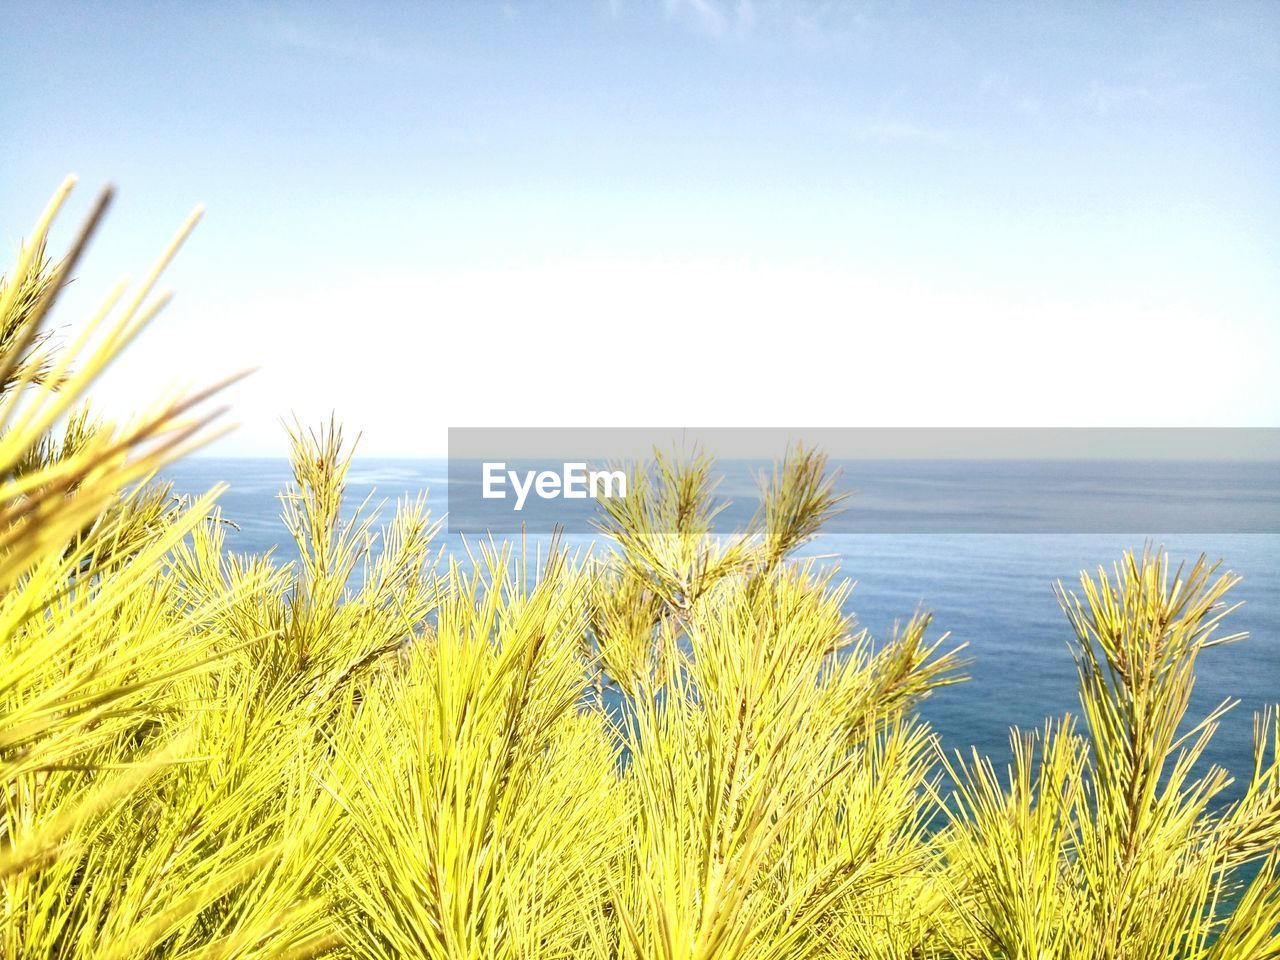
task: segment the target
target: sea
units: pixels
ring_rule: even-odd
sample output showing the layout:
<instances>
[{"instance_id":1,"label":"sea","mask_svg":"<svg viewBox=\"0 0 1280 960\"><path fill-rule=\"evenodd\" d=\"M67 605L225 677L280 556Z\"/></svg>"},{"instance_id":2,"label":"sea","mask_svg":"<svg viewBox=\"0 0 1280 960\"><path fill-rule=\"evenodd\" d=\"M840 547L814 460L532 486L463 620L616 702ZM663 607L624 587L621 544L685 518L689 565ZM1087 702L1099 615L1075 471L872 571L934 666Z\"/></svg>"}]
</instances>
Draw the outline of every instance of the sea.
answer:
<instances>
[{"instance_id":1,"label":"sea","mask_svg":"<svg viewBox=\"0 0 1280 960\"><path fill-rule=\"evenodd\" d=\"M1246 499L1228 484L1201 485L1197 507L1206 517L1225 504L1268 513L1258 532L1242 532L1239 522L1221 524L1229 533L1108 532L1104 525L1082 521L1090 512L1089 487L1078 484L1070 509L1081 511L1080 532L1057 532L1072 525L1054 524L1050 532L990 532L991 524L972 532L951 532L945 524L904 522L902 501L893 501L898 521L889 524L872 508L860 530L858 495L852 497L837 531L820 535L800 551L855 583L846 612L880 641L918 610L931 611L933 636L947 636L943 647L964 644L967 680L937 690L919 707L948 752L977 750L1001 767L1010 759L1010 730L1039 730L1048 719L1079 711L1072 631L1054 594L1054 584L1076 587L1082 570L1110 569L1128 549L1164 548L1175 563L1206 555L1244 578L1228 597L1242 605L1224 623L1224 632L1247 632L1246 639L1206 650L1201 657L1188 721L1197 720L1226 699L1237 703L1222 721L1206 757L1237 777L1219 801L1237 799L1252 767L1254 715L1280 702L1280 534L1274 533L1277 498L1269 491L1259 500L1256 476ZM280 518L280 493L292 476L286 460L194 458L172 465L165 474L179 493L199 494L221 481L230 485L219 501L223 515L237 526L227 532L227 548L244 554L273 550L282 561L297 555ZM447 462L357 459L349 473L348 506L369 501L389 515L396 500L424 492L437 517L446 513ZM890 465L881 469L868 502L874 505L877 490L899 489L914 479ZM574 529L562 537L567 546L591 549L604 543L601 534ZM1127 497L1143 500L1141 470L1123 477ZM440 536L446 550L461 551L464 534L448 528ZM467 539L483 538L484 531L472 530Z\"/></svg>"}]
</instances>

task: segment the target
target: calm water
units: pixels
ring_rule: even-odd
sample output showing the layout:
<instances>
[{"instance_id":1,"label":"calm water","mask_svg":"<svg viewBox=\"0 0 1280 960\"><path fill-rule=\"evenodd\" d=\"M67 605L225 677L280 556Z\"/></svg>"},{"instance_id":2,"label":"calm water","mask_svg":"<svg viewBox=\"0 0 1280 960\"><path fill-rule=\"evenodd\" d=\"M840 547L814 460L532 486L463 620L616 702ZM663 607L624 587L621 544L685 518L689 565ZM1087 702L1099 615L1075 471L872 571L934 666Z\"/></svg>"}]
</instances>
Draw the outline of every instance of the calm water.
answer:
<instances>
[{"instance_id":1,"label":"calm water","mask_svg":"<svg viewBox=\"0 0 1280 960\"><path fill-rule=\"evenodd\" d=\"M835 533L822 536L804 551L838 566L842 575L857 581L848 610L879 639L890 635L895 620L906 620L919 606L934 612L934 634L949 632L954 643L968 643L970 681L938 691L921 711L941 733L948 747L967 750L971 744L1000 761L1007 757L1009 727L1038 728L1046 718L1077 708L1074 665L1068 644L1072 636L1051 589L1058 579L1074 585L1080 570L1110 564L1126 549L1141 549L1145 537L1096 534ZM1202 551L1245 577L1233 594L1245 604L1227 623L1231 631L1248 630L1248 640L1210 650L1202 658L1192 711L1198 716L1229 696L1242 702L1225 720L1211 748L1211 759L1242 776L1251 768L1252 713L1280 700L1280 535L1256 534L1153 536L1176 559L1192 560ZM290 477L284 460L193 459L174 466L168 474L180 492L201 493L220 480L231 484L221 501L224 514L241 528L228 531L228 547L239 552L261 552L278 546L282 559L293 555L279 516L278 492ZM369 493L389 501L427 489L442 497L446 471L442 462L367 460L352 467L350 497L357 504ZM569 543L588 545L592 537L569 536Z\"/></svg>"}]
</instances>

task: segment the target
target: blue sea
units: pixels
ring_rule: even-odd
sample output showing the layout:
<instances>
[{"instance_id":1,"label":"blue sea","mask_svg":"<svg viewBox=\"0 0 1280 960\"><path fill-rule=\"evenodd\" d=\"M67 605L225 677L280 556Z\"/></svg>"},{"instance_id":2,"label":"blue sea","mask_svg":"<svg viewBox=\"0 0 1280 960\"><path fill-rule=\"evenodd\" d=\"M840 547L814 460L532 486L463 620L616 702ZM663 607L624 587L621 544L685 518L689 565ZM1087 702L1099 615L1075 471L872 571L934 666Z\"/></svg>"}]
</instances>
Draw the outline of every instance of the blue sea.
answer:
<instances>
[{"instance_id":1,"label":"blue sea","mask_svg":"<svg viewBox=\"0 0 1280 960\"><path fill-rule=\"evenodd\" d=\"M1280 700L1280 536L1274 533L1190 534L1042 533L850 532L847 518L839 532L822 535L802 551L838 568L840 575L856 581L847 610L878 639L890 636L896 621L904 621L919 608L932 612L934 635L948 634L948 644L967 644L969 681L941 689L924 703L921 712L939 732L947 749L968 751L971 746L1001 763L1007 760L1010 727L1040 728L1047 718L1078 711L1075 668L1070 646L1072 634L1052 590L1056 582L1075 585L1081 570L1112 565L1126 549L1141 550L1148 539L1166 548L1174 560L1193 561L1201 552L1244 577L1232 595L1244 604L1225 624L1229 632L1248 631L1248 639L1204 652L1191 712L1197 718L1227 698L1241 701L1223 722L1208 757L1241 778L1251 769L1253 714ZM223 513L240 528L228 531L228 547L238 552L261 552L276 548L282 560L294 555L280 517L278 494L291 477L285 460L191 458L170 468L166 474L180 493L202 493L221 480L231 485L220 501ZM426 490L434 512L444 514L445 461L357 460L350 473L349 501L355 505L369 495L388 502ZM564 538L572 546L599 542L599 537L573 533ZM1129 496L1142 498L1134 477L1125 477ZM459 535L443 535L446 547L460 546ZM858 496L848 503L849 516L857 520ZM1238 781L1223 799L1238 795Z\"/></svg>"}]
</instances>

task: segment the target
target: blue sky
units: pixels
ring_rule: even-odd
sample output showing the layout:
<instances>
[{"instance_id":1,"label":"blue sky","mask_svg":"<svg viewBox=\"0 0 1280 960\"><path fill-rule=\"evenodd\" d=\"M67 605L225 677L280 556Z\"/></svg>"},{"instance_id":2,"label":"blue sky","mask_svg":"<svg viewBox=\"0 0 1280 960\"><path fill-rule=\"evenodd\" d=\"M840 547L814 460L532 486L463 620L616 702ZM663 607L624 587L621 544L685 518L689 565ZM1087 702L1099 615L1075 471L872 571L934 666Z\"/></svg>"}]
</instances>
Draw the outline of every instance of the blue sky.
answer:
<instances>
[{"instance_id":1,"label":"blue sky","mask_svg":"<svg viewBox=\"0 0 1280 960\"><path fill-rule=\"evenodd\" d=\"M192 205L206 203L209 213L170 277L179 299L100 390L108 409L136 407L176 378L202 382L252 364L262 369L230 396L242 427L218 452L281 453L281 417L340 414L378 455L439 453L446 425L513 424L895 425L1280 424L1280 390L1272 382L1280 339L1280 13L1275 4L939 4L615 0L580 4L3 4L0 227L12 249L64 173L81 176L80 209L101 181L119 185L118 206L58 319L72 326L118 275L142 271Z\"/></svg>"}]
</instances>

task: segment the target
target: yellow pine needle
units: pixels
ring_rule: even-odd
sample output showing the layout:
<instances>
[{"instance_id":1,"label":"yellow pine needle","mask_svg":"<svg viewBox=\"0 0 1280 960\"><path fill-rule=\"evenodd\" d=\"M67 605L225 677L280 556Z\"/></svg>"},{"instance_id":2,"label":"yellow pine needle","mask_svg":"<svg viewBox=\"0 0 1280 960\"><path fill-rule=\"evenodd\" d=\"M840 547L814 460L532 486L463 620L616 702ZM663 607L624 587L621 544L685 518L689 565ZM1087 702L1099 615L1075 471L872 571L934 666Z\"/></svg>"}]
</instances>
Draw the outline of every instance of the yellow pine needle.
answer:
<instances>
[{"instance_id":1,"label":"yellow pine needle","mask_svg":"<svg viewBox=\"0 0 1280 960\"><path fill-rule=\"evenodd\" d=\"M168 462L211 436L210 390L175 394L121 427L76 410L86 388L159 311L158 279L199 215L193 215L126 304L121 286L68 349L47 353L39 324L106 205L105 196L67 259L44 275L43 241L72 184L61 187L0 291L5 346L0 402L0 958L437 958L441 960L719 960L1261 958L1280 956L1280 721L1259 719L1254 764L1237 804L1218 804L1229 773L1199 764L1228 705L1187 721L1198 656L1236 636L1221 634L1234 578L1203 562L1176 571L1158 551L1133 555L1060 597L1076 637L1082 713L1014 737L1007 775L983 757L946 758L915 706L962 675L960 654L920 611L878 644L845 613L851 587L814 563L790 558L842 504L821 453L797 446L762 484L762 509L744 531L715 533L714 460L658 453L629 498L606 501L601 525L613 549L587 554L484 541L442 565L426 501L348 504L352 451L335 419L317 430L290 427L294 479L280 500L298 561L230 553L216 495L176 503L155 476Z\"/></svg>"}]
</instances>

